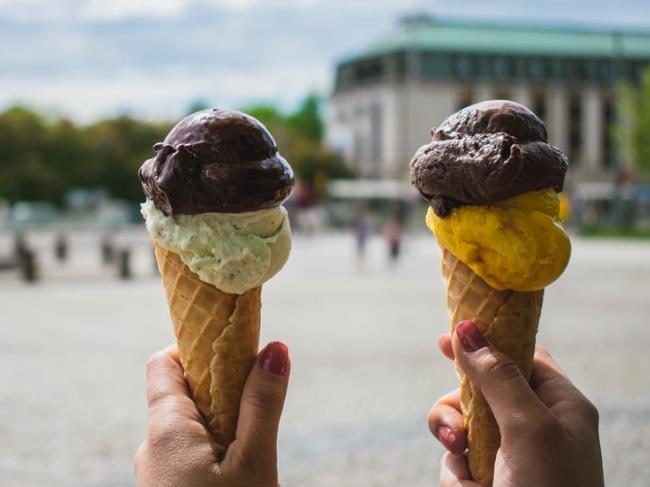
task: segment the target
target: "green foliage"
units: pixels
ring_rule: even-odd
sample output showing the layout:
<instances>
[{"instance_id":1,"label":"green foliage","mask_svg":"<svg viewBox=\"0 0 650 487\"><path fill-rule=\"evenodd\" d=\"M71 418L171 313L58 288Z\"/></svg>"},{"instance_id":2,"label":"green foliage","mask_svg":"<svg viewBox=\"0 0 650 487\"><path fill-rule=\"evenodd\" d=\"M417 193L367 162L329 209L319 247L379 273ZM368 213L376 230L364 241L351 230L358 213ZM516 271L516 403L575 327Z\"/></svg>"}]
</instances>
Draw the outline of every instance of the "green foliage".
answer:
<instances>
[{"instance_id":1,"label":"green foliage","mask_svg":"<svg viewBox=\"0 0 650 487\"><path fill-rule=\"evenodd\" d=\"M196 112L211 108L211 105L204 99L200 98L196 98L190 102L186 111L186 116Z\"/></svg>"},{"instance_id":2,"label":"green foliage","mask_svg":"<svg viewBox=\"0 0 650 487\"><path fill-rule=\"evenodd\" d=\"M650 178L650 68L645 73L641 86L631 92L632 102L630 105L632 113L632 124L629 136L629 144L631 157L638 175L644 178Z\"/></svg>"},{"instance_id":3,"label":"green foliage","mask_svg":"<svg viewBox=\"0 0 650 487\"><path fill-rule=\"evenodd\" d=\"M24 107L13 107L0 114L0 198L13 202L23 200L62 203L65 193L73 188L103 188L113 197L135 202L143 198L137 171L142 162L153 155L152 145L164 139L172 124L155 124L137 120L127 115L98 121L90 125L80 126L66 119L49 120ZM350 177L350 172L338 155L324 148L322 142L324 130L319 108L319 98L315 95L309 95L294 113L284 114L272 105L259 105L247 107L244 111L259 119L273 134L283 155L293 165L297 177L312 188L315 195L323 194L325 183L331 178ZM196 100L190 107L204 109L204 103Z\"/></svg>"},{"instance_id":4,"label":"green foliage","mask_svg":"<svg viewBox=\"0 0 650 487\"><path fill-rule=\"evenodd\" d=\"M317 145L311 144L305 144L302 148L298 149L292 158L291 163L298 179L312 188L312 192L317 201L325 196L327 183L331 179L339 179L352 177L353 175L349 168L345 164L341 156L336 153Z\"/></svg>"},{"instance_id":5,"label":"green foliage","mask_svg":"<svg viewBox=\"0 0 650 487\"><path fill-rule=\"evenodd\" d=\"M353 175L340 156L323 146L324 125L320 111L320 98L314 94L310 94L305 98L296 111L285 115L272 105L259 105L246 107L243 111L257 118L271 131L284 157L290 162L298 179L309 187L317 200L324 196L327 182L334 178L347 178Z\"/></svg>"},{"instance_id":6,"label":"green foliage","mask_svg":"<svg viewBox=\"0 0 650 487\"><path fill-rule=\"evenodd\" d=\"M310 94L305 99L298 110L287 117L287 123L289 127L294 133L307 140L314 142L321 142L323 137L324 127L320 111L320 101L318 96L314 94Z\"/></svg>"},{"instance_id":7,"label":"green foliage","mask_svg":"<svg viewBox=\"0 0 650 487\"><path fill-rule=\"evenodd\" d=\"M137 170L142 161L151 156L153 144L164 137L170 126L144 123L125 116L101 121L82 128L65 119L49 122L34 112L22 107L13 107L0 115L0 198L13 202L20 200L62 202L65 192L74 187L104 188L113 196L131 201L142 200L142 193L137 176Z\"/></svg>"},{"instance_id":8,"label":"green foliage","mask_svg":"<svg viewBox=\"0 0 650 487\"><path fill-rule=\"evenodd\" d=\"M152 147L154 143L163 140L170 127L143 123L128 117L121 117L113 119L101 121L84 129L82 133L84 144L84 151L87 155L87 166L78 169L89 171L89 181L95 182L94 186L106 188L112 196L130 201L137 201L142 199L142 192L137 175L137 171L142 162L153 155Z\"/></svg>"}]
</instances>

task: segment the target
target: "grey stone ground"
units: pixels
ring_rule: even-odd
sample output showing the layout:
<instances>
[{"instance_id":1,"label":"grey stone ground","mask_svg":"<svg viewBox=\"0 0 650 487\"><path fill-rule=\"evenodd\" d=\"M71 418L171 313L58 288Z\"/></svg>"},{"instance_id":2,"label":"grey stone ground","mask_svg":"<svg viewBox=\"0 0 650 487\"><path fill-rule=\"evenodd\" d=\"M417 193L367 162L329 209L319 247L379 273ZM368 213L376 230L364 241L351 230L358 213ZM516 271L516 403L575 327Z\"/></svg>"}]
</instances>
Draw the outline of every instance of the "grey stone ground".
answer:
<instances>
[{"instance_id":1,"label":"grey stone ground","mask_svg":"<svg viewBox=\"0 0 650 487\"><path fill-rule=\"evenodd\" d=\"M263 340L280 339L289 343L293 360L293 372L280 436L280 467L282 486L437 486L438 461L443 451L426 430L425 415L435 398L455 386L453 367L435 350L436 337L447 329L437 251L430 237L423 235L407 239L404 259L395 269L387 266L380 240L372 241L366 265L356 263L351 240L346 236L297 237L291 259L282 273L264 287ZM155 276L145 234L135 231L118 237L135 248L137 278L126 283L115 280L112 269L100 269L96 236L76 233L71 251L72 261L61 268L52 260L51 234L31 236L34 245L41 249L44 281L31 286L18 282L12 273L0 273L0 487L66 487L133 486L132 456L145 431L144 364L149 354L173 341L162 290ZM650 486L650 244L574 240L574 255L567 273L547 291L539 341L550 349L572 378L599 407L607 484L611 487ZM0 236L0 256L11 244L6 236Z\"/></svg>"}]
</instances>

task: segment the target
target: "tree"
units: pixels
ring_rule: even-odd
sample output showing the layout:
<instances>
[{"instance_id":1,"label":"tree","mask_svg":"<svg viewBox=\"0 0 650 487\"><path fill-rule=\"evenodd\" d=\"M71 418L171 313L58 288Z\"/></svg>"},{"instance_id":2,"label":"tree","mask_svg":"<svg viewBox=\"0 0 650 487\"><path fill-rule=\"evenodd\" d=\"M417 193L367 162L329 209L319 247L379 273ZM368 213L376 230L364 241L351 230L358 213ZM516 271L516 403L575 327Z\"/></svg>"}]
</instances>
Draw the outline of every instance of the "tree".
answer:
<instances>
[{"instance_id":1,"label":"tree","mask_svg":"<svg viewBox=\"0 0 650 487\"><path fill-rule=\"evenodd\" d=\"M327 183L332 179L348 178L354 176L346 165L340 155L330 150L314 144L304 144L295 154L291 161L293 167L297 178L309 186L316 200L323 198L326 194Z\"/></svg>"},{"instance_id":2,"label":"tree","mask_svg":"<svg viewBox=\"0 0 650 487\"><path fill-rule=\"evenodd\" d=\"M257 105L246 107L243 111L257 118L271 131L278 145L280 151L293 167L297 179L308 186L316 200L324 197L327 183L330 179L352 177L352 173L339 155L323 146L324 123L321 116L320 99L316 94L310 94L302 101L297 110L286 115L271 105Z\"/></svg>"},{"instance_id":3,"label":"tree","mask_svg":"<svg viewBox=\"0 0 650 487\"><path fill-rule=\"evenodd\" d=\"M143 122L126 115L98 121L86 126L79 126L66 119L50 120L24 107L13 107L0 114L0 198L13 202L21 200L44 201L62 203L66 192L73 188L90 188L105 189L111 196L132 202L141 201L143 197L136 171L143 161L153 156L152 145L164 139L172 124ZM259 119L272 133L283 155L293 166L297 177L310 187L317 197L324 194L325 184L329 179L349 176L350 172L337 154L323 147L322 142L324 129L320 111L318 96L312 94L306 97L295 112L286 114L271 105L248 106L244 111ZM197 103L191 109L204 108Z\"/></svg>"},{"instance_id":4,"label":"tree","mask_svg":"<svg viewBox=\"0 0 650 487\"><path fill-rule=\"evenodd\" d=\"M257 119L271 132L278 146L282 149L283 153L289 142L288 127L287 129L286 118L275 106L267 104L260 104L258 105L251 105L242 109L243 112Z\"/></svg>"},{"instance_id":5,"label":"tree","mask_svg":"<svg viewBox=\"0 0 650 487\"><path fill-rule=\"evenodd\" d=\"M0 197L13 201L25 198L39 200L47 200L58 199L61 195L61 179L46 164L43 159L43 154L46 144L47 128L43 120L35 113L26 108L17 106L9 109L0 116Z\"/></svg>"},{"instance_id":6,"label":"tree","mask_svg":"<svg viewBox=\"0 0 650 487\"><path fill-rule=\"evenodd\" d=\"M297 111L290 115L287 119L288 125L292 132L308 140L319 143L323 141L324 125L320 111L320 99L316 94L312 93L305 98Z\"/></svg>"},{"instance_id":7,"label":"tree","mask_svg":"<svg viewBox=\"0 0 650 487\"><path fill-rule=\"evenodd\" d=\"M629 103L627 105L631 115L631 125L629 128L629 139L628 146L631 159L638 176L645 178L650 178L650 67L645 73L640 87L627 90Z\"/></svg>"},{"instance_id":8,"label":"tree","mask_svg":"<svg viewBox=\"0 0 650 487\"><path fill-rule=\"evenodd\" d=\"M196 98L190 102L186 111L186 116L194 113L200 111L207 109L211 107L210 103L206 100L202 98Z\"/></svg>"},{"instance_id":9,"label":"tree","mask_svg":"<svg viewBox=\"0 0 650 487\"><path fill-rule=\"evenodd\" d=\"M86 156L84 163L88 165L88 182L93 186L107 189L112 196L130 201L138 201L143 198L142 191L137 175L138 168L145 160L153 156L152 146L157 142L163 140L170 127L167 123L159 125L141 122L126 116L100 121L84 129L83 134Z\"/></svg>"}]
</instances>

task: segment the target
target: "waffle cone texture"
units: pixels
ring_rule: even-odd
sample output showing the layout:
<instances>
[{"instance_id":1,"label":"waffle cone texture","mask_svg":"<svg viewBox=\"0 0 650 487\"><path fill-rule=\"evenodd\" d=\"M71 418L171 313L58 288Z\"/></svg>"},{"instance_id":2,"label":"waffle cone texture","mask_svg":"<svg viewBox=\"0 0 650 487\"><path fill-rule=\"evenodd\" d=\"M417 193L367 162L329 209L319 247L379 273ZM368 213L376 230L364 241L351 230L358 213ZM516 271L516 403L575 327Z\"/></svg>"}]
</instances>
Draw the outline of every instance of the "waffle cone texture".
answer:
<instances>
[{"instance_id":1,"label":"waffle cone texture","mask_svg":"<svg viewBox=\"0 0 650 487\"><path fill-rule=\"evenodd\" d=\"M531 374L537 329L543 301L543 290L531 292L505 291L494 290L469 268L446 249L442 249L442 274L446 284L446 305L450 316L452 334L458 322L468 319L473 320L491 345L512 359L526 378L530 379ZM456 367L460 382L460 400L467 433L468 461L471 474L474 480L485 486L491 486L494 473L494 464L497 451L500 445L500 433L493 415L484 397L478 388L470 382L456 363Z\"/></svg>"},{"instance_id":2,"label":"waffle cone texture","mask_svg":"<svg viewBox=\"0 0 650 487\"><path fill-rule=\"evenodd\" d=\"M238 417L240 400L248 374L256 359L259 343L261 297L261 286L247 291L241 295L226 293L203 281L185 265L177 254L154 243L155 253L169 307L181 361L192 397L205 420L209 430L219 445L226 447L233 441Z\"/></svg>"}]
</instances>

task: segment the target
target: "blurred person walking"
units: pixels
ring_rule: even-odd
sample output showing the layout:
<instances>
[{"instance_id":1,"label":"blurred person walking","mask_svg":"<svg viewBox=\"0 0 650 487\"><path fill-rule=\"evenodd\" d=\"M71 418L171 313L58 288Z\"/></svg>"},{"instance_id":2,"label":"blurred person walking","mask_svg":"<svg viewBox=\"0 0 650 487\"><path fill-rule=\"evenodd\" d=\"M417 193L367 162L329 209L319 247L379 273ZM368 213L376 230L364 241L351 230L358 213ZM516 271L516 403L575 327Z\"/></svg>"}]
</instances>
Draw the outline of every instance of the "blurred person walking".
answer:
<instances>
[{"instance_id":1,"label":"blurred person walking","mask_svg":"<svg viewBox=\"0 0 650 487\"><path fill-rule=\"evenodd\" d=\"M393 217L388 220L384 228L384 236L386 240L388 251L389 260L390 264L396 264L400 256L401 252L403 233L402 225L397 218Z\"/></svg>"},{"instance_id":2,"label":"blurred person walking","mask_svg":"<svg viewBox=\"0 0 650 487\"><path fill-rule=\"evenodd\" d=\"M370 232L370 225L368 215L366 211L362 210L357 215L354 221L354 232L356 244L357 257L360 261L365 257L367 240Z\"/></svg>"}]
</instances>

